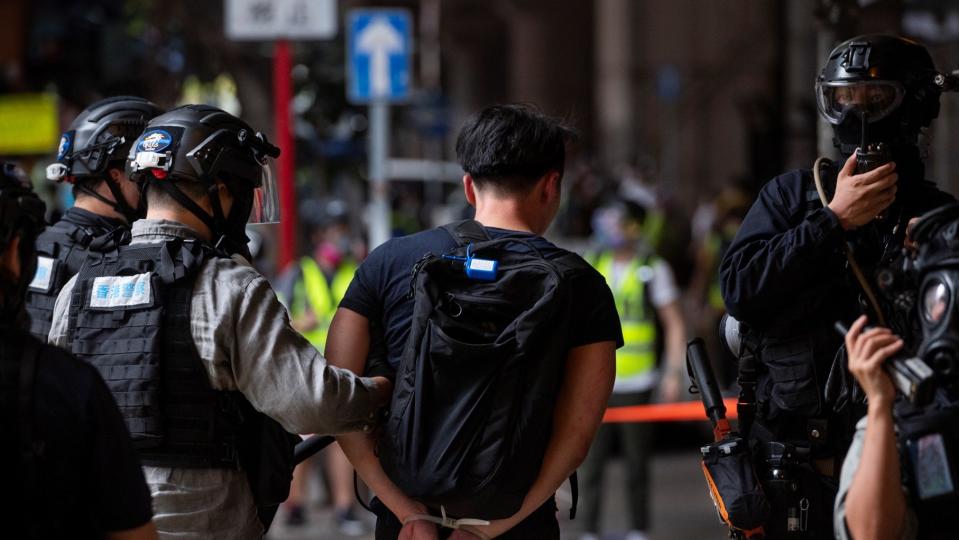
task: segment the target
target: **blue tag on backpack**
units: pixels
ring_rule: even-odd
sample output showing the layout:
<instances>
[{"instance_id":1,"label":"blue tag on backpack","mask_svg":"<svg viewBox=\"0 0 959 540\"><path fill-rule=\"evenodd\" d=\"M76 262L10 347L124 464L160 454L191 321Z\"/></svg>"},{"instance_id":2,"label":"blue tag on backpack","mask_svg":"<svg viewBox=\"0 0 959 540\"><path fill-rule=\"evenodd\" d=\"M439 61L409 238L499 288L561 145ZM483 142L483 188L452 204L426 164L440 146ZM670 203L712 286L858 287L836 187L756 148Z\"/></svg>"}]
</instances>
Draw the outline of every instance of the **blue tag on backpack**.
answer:
<instances>
[{"instance_id":1,"label":"blue tag on backpack","mask_svg":"<svg viewBox=\"0 0 959 540\"><path fill-rule=\"evenodd\" d=\"M465 274L472 279L483 281L495 281L498 267L498 261L494 260L471 257L466 260L465 265Z\"/></svg>"}]
</instances>

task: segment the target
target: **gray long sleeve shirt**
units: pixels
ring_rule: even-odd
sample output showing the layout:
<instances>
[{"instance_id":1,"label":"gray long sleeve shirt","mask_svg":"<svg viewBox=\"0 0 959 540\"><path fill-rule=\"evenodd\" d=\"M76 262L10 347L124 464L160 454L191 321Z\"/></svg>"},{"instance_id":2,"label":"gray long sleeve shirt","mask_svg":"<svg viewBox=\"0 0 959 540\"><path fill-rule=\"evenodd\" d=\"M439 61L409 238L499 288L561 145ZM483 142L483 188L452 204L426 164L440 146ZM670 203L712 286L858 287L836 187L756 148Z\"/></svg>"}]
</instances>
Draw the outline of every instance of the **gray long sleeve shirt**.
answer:
<instances>
[{"instance_id":1,"label":"gray long sleeve shirt","mask_svg":"<svg viewBox=\"0 0 959 540\"><path fill-rule=\"evenodd\" d=\"M292 433L339 433L369 428L378 405L372 381L328 365L322 355L290 325L288 314L266 279L241 259L211 259L205 262L196 280L191 305L191 334L214 389L240 391L256 409L272 417ZM161 467L144 467L154 500L155 521L163 536L182 538L254 538L263 535L243 471L212 469L173 469ZM196 234L190 227L171 221L146 219L135 222L132 229L132 244L162 242L177 238L195 238ZM69 350L68 336L69 306L75 282L75 276L64 287L57 299L49 342Z\"/></svg>"}]
</instances>

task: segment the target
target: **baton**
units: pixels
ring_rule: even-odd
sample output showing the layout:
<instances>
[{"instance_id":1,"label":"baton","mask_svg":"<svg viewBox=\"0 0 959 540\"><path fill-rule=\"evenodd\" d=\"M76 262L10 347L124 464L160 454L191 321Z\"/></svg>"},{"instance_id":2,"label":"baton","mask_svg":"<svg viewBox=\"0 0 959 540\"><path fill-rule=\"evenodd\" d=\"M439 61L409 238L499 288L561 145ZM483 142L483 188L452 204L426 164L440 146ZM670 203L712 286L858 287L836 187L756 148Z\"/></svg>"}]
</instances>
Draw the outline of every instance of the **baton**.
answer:
<instances>
[{"instance_id":1,"label":"baton","mask_svg":"<svg viewBox=\"0 0 959 540\"><path fill-rule=\"evenodd\" d=\"M705 411L713 426L714 439L719 442L731 431L731 427L725 416L726 410L716 379L709 362L704 343L701 338L696 338L687 343L687 370L695 386L699 390Z\"/></svg>"},{"instance_id":2,"label":"baton","mask_svg":"<svg viewBox=\"0 0 959 540\"><path fill-rule=\"evenodd\" d=\"M307 459L311 457L335 441L334 437L330 435L312 435L296 444L293 455L294 459L294 464L298 465Z\"/></svg>"}]
</instances>

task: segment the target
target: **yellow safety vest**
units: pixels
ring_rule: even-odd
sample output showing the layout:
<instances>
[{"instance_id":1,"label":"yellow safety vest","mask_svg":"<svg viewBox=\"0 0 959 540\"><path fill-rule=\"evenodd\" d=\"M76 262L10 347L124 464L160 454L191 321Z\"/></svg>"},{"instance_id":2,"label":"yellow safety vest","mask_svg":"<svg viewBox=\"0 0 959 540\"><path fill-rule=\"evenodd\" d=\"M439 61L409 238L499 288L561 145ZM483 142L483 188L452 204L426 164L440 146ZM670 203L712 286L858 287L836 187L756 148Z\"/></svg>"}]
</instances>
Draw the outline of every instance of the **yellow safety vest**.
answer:
<instances>
[{"instance_id":1,"label":"yellow safety vest","mask_svg":"<svg viewBox=\"0 0 959 540\"><path fill-rule=\"evenodd\" d=\"M300 262L301 274L302 278L294 285L293 300L291 307L291 313L294 318L302 316L308 307L313 313L317 320L317 326L301 333L321 352L325 346L330 324L339 302L343 298L356 270L356 265L351 262L345 262L338 268L331 283L328 283L319 266L312 257L303 257Z\"/></svg>"},{"instance_id":2,"label":"yellow safety vest","mask_svg":"<svg viewBox=\"0 0 959 540\"><path fill-rule=\"evenodd\" d=\"M616 376L618 380L629 379L644 375L656 368L656 326L652 307L647 304L645 293L645 282L640 276L644 267L651 278L652 270L650 265L652 258L642 261L637 257L631 260L618 282L614 284L613 273L614 256L608 252L600 256L595 267L605 278L611 289L620 318L624 341L624 346L617 350L616 359Z\"/></svg>"}]
</instances>

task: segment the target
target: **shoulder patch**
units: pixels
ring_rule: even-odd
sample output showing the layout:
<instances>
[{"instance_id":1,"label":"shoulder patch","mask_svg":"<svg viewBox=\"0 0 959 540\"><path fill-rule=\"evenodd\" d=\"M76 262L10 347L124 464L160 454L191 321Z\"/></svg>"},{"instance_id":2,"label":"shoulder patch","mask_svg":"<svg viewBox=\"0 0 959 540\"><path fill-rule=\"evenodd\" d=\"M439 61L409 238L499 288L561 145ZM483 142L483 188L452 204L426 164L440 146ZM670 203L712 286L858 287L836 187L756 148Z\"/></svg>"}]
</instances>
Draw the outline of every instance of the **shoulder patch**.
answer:
<instances>
[{"instance_id":1,"label":"shoulder patch","mask_svg":"<svg viewBox=\"0 0 959 540\"><path fill-rule=\"evenodd\" d=\"M133 307L152 304L151 272L129 276L108 276L95 278L90 292L89 307L94 308L118 308Z\"/></svg>"},{"instance_id":2,"label":"shoulder patch","mask_svg":"<svg viewBox=\"0 0 959 540\"><path fill-rule=\"evenodd\" d=\"M29 286L30 289L36 290L44 293L49 292L52 278L54 272L55 260L49 257L43 256L38 256L36 272Z\"/></svg>"}]
</instances>

